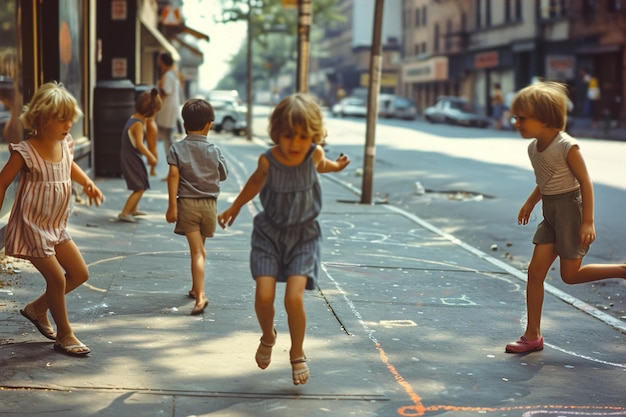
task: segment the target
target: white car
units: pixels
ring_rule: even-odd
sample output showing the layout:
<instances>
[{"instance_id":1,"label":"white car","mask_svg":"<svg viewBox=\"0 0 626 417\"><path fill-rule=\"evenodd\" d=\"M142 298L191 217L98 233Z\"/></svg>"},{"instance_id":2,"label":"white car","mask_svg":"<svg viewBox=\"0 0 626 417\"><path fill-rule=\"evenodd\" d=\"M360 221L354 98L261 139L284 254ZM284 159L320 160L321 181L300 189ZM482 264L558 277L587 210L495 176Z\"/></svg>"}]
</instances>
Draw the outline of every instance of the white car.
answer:
<instances>
[{"instance_id":1,"label":"white car","mask_svg":"<svg viewBox=\"0 0 626 417\"><path fill-rule=\"evenodd\" d=\"M474 105L463 98L452 96L444 96L437 99L435 104L425 109L424 116L427 121L431 123L445 123L454 125L479 127L486 128L490 126L491 120L478 112Z\"/></svg>"},{"instance_id":2,"label":"white car","mask_svg":"<svg viewBox=\"0 0 626 417\"><path fill-rule=\"evenodd\" d=\"M247 107L239 105L236 100L228 99L217 99L213 98L209 100L209 102L213 108L215 115L215 119L213 125L213 129L216 133L220 133L221 131L230 132L237 134L245 134L247 127Z\"/></svg>"},{"instance_id":3,"label":"white car","mask_svg":"<svg viewBox=\"0 0 626 417\"><path fill-rule=\"evenodd\" d=\"M417 110L413 101L409 98L388 94L381 94L379 97L378 113L380 117L389 118L393 118L409 120L415 120L417 116Z\"/></svg>"},{"instance_id":4,"label":"white car","mask_svg":"<svg viewBox=\"0 0 626 417\"><path fill-rule=\"evenodd\" d=\"M342 117L349 116L354 116L365 117L367 114L367 105L365 100L360 98L354 97L347 97L342 99L332 107L332 112L333 116L338 116Z\"/></svg>"}]
</instances>

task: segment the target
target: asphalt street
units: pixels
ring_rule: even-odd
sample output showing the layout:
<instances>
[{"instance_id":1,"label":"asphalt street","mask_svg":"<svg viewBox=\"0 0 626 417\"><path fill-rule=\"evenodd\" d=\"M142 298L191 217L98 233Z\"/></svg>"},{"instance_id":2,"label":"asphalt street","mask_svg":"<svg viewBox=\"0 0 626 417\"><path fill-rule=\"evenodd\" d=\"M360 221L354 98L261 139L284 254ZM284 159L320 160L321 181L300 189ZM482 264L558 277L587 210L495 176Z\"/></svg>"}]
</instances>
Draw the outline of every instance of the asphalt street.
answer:
<instances>
[{"instance_id":1,"label":"asphalt street","mask_svg":"<svg viewBox=\"0 0 626 417\"><path fill-rule=\"evenodd\" d=\"M90 281L67 296L70 319L78 337L92 348L91 356L79 359L61 355L18 311L43 290L43 279L27 262L4 258L0 307L0 416L41 416L378 416L626 416L626 325L548 286L544 309L545 350L517 356L504 353L504 345L523 333L525 274L455 238L415 216L387 204L361 205L355 190L345 185L340 174L323 174L324 206L320 221L324 238L322 268L318 289L306 293L308 323L305 347L312 375L306 386L292 386L288 354L289 340L280 287L276 302L277 341L269 369L258 370L253 359L260 335L253 308L254 284L248 269L249 241L253 217L261 207L256 200L244 209L231 229L220 230L207 243L206 289L210 304L202 316L189 316L194 301L186 297L191 283L187 242L164 219L167 202L164 155L140 207L149 214L135 224L121 223L116 217L129 193L121 178L96 178L107 199L100 208L74 204L69 229L90 268ZM268 142L221 135L212 136L224 152L232 172L223 185L217 210L225 209L239 191Z\"/></svg>"}]
</instances>

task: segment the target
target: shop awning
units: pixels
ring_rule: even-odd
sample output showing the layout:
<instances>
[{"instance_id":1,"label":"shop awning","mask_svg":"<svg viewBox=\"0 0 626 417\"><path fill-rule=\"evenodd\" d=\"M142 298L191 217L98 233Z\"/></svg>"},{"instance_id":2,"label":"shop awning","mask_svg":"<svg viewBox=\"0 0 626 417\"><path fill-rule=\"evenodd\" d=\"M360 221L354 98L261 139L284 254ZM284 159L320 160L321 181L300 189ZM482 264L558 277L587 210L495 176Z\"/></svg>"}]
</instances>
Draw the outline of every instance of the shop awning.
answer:
<instances>
[{"instance_id":1,"label":"shop awning","mask_svg":"<svg viewBox=\"0 0 626 417\"><path fill-rule=\"evenodd\" d=\"M176 49L165 37L160 31L151 24L147 22L140 18L141 24L160 46L170 53L174 61L180 61L181 58L180 55Z\"/></svg>"},{"instance_id":2,"label":"shop awning","mask_svg":"<svg viewBox=\"0 0 626 417\"><path fill-rule=\"evenodd\" d=\"M181 30L185 33L188 33L192 35L201 40L205 40L210 43L210 39L209 36L185 25L183 25L183 30Z\"/></svg>"},{"instance_id":3,"label":"shop awning","mask_svg":"<svg viewBox=\"0 0 626 417\"><path fill-rule=\"evenodd\" d=\"M590 55L612 53L619 52L622 45L618 44L607 44L603 45L585 45L580 47L575 51L579 55Z\"/></svg>"}]
</instances>

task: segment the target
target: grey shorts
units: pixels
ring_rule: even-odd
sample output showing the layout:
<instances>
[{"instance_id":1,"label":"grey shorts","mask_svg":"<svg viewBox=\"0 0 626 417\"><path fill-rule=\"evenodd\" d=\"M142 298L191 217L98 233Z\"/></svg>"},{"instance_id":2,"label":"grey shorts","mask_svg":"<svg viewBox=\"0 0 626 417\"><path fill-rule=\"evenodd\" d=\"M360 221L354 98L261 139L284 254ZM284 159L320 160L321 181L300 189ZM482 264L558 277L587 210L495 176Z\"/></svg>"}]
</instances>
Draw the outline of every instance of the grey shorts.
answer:
<instances>
[{"instance_id":1,"label":"grey shorts","mask_svg":"<svg viewBox=\"0 0 626 417\"><path fill-rule=\"evenodd\" d=\"M174 231L176 234L185 235L192 232L199 231L205 237L213 237L216 227L217 207L217 201L213 198L202 198L198 199L192 198L178 198L177 202L178 218Z\"/></svg>"},{"instance_id":2,"label":"grey shorts","mask_svg":"<svg viewBox=\"0 0 626 417\"><path fill-rule=\"evenodd\" d=\"M589 247L583 246L580 242L580 230L582 222L582 198L579 189L568 193L553 195L542 195L543 214L544 219L538 226L533 239L533 244L554 244L556 251L560 258L565 259L581 259L587 254Z\"/></svg>"}]
</instances>

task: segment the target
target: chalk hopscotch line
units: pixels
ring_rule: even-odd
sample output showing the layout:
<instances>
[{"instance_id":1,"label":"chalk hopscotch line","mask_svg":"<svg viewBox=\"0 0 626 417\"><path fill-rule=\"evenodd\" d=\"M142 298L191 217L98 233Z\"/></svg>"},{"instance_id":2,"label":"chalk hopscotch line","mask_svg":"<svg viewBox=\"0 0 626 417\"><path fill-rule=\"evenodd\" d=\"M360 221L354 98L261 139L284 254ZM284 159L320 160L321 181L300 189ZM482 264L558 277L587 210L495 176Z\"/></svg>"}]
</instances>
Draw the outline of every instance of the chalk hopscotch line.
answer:
<instances>
[{"instance_id":1,"label":"chalk hopscotch line","mask_svg":"<svg viewBox=\"0 0 626 417\"><path fill-rule=\"evenodd\" d=\"M403 417L420 417L429 412L448 411L464 411L480 413L527 410L536 414L528 414L528 417L539 416L547 410L568 410L567 412L560 414L564 417L575 416L569 410L575 410L577 416L626 416L626 409L616 406L580 406L546 405L507 407L469 407L449 405L439 405L425 406L421 397L401 374L388 357L382 345L374 335L374 330L370 329L355 305L339 283L328 270L326 264L322 263L321 268L325 275L333 284L367 335L368 339L372 342L379 355L381 361L396 381L406 393L413 404L408 406L399 407L396 412Z\"/></svg>"},{"instance_id":2,"label":"chalk hopscotch line","mask_svg":"<svg viewBox=\"0 0 626 417\"><path fill-rule=\"evenodd\" d=\"M519 279L526 282L527 278L525 273L498 259L497 259L449 234L420 218L399 208L388 204L381 206L388 210L397 213L407 218L415 223L455 244L469 252L499 268ZM567 303L623 333L626 334L626 323L619 320L566 293L547 283L544 284L545 291ZM361 191L348 183L331 174L325 174L324 178L326 178L339 185L349 190L358 196L361 196Z\"/></svg>"},{"instance_id":3,"label":"chalk hopscotch line","mask_svg":"<svg viewBox=\"0 0 626 417\"><path fill-rule=\"evenodd\" d=\"M399 214L443 237L480 258L494 265L525 282L527 281L526 274L502 261L492 257L476 248L447 233L418 217L396 207L386 205L385 208ZM548 283L544 283L545 291L555 296L565 302L590 315L600 320L619 331L626 334L626 323L619 320L562 291L553 286Z\"/></svg>"}]
</instances>

